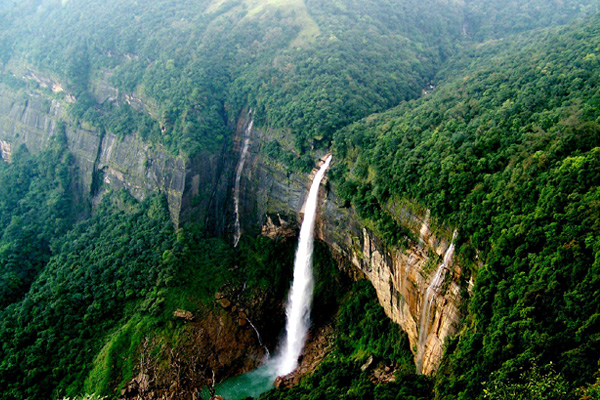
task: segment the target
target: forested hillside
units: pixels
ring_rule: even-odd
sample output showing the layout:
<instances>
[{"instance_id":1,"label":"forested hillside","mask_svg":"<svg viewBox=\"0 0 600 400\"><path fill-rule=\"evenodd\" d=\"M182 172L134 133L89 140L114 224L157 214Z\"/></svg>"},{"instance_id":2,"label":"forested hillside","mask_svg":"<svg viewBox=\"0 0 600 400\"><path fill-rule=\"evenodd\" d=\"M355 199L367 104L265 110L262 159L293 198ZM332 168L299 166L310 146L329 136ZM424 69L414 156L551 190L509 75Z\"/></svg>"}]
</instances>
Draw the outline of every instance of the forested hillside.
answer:
<instances>
[{"instance_id":1,"label":"forested hillside","mask_svg":"<svg viewBox=\"0 0 600 400\"><path fill-rule=\"evenodd\" d=\"M458 230L456 258L475 281L471 288L465 283L459 333L448 341L439 371L432 377L416 375L406 335L385 316L368 282L346 283L349 260L333 260L324 243L316 244L315 322L333 327L332 347L319 368L293 388L269 391L260 398L425 399L600 399L600 190L600 3L596 0L453 1L387 0L284 1L248 0L29 0L0 3L0 95L7 99L35 97L66 109L45 149L35 154L24 146L0 154L0 288L0 399L60 398L85 394L133 398L144 391L139 381L151 380L153 396L197 396L197 389L258 366L262 355L252 320L263 333L267 347L274 348L283 323L283 304L291 275L295 239L244 235L236 249L228 236L214 237L193 217L174 228L162 189L140 202L102 180L102 171L93 170L95 187L87 188L80 181L78 158L68 149L67 126L102 138L108 132L122 138L135 135L148 147L159 146L191 163L204 154L234 165L239 138L234 137L242 115L250 115L258 129L269 134L270 142L254 152L285 171L285 187L297 173L308 176L317 154L334 153L327 188L390 248L416 240L397 219L391 204L409 202L429 212L434 223ZM23 126L23 116L1 115L0 133L9 130L8 118Z\"/></svg>"},{"instance_id":2,"label":"forested hillside","mask_svg":"<svg viewBox=\"0 0 600 400\"><path fill-rule=\"evenodd\" d=\"M220 147L228 133L227 122L247 105L255 111L257 120L282 129L289 129L296 135L296 151L308 150L312 146L327 146L335 130L370 114L387 109L403 101L418 97L446 59L466 44L571 19L598 11L597 1L569 0L547 7L544 1L530 1L499 8L496 2L475 1L470 4L436 1L427 4L410 0L397 3L392 1L280 2L190 0L186 1L156 0L146 8L133 1L113 2L44 0L15 3L0 14L0 57L4 79L25 76L31 71L65 82L65 90L77 99L71 110L73 115L82 121L122 135L135 132L154 141L164 143L175 152L182 150L191 155ZM107 102L98 94L98 82L106 80L120 90L119 102ZM125 100L124 94L141 98L142 104Z\"/></svg>"},{"instance_id":3,"label":"forested hillside","mask_svg":"<svg viewBox=\"0 0 600 400\"><path fill-rule=\"evenodd\" d=\"M401 11L392 3L375 1L332 4L318 2L307 5L300 1L285 3L264 3L249 1L181 1L160 0L145 8L135 2L71 1L61 3L57 1L31 2L3 13L6 23L0 31L3 45L0 61L6 63L5 70L20 75L30 67L68 83L66 90L77 98L72 111L78 119L120 134L138 131L143 137L166 144L175 152L182 150L191 155L199 151L212 150L223 144L228 120L246 106L252 107L259 119L280 128L292 129L298 136L297 146L301 151L313 138L327 146L333 130L376 111L381 111L409 98L416 98L444 57L451 53L460 34L460 11L455 5L439 2L438 7L425 9L415 1L408 2ZM125 102L97 104L93 83L108 76L110 83L125 93L139 96L146 104L141 113ZM146 111L159 123L144 123ZM429 33L432 24L439 35ZM390 58L380 54L396 54ZM430 23L424 24L425 14Z\"/></svg>"},{"instance_id":4,"label":"forested hillside","mask_svg":"<svg viewBox=\"0 0 600 400\"><path fill-rule=\"evenodd\" d=\"M491 43L465 53L440 74L440 86L430 95L337 132L334 147L348 162L337 166L341 194L367 219L380 220L392 217L387 206L396 198L411 198L431 208L432 214L456 227L460 234L459 257L479 262L481 269L472 264L477 278L462 332L448 347L448 357L437 377L435 393L438 398L475 398L488 389L490 398L504 398L509 384L541 385L536 368L557 375L560 382L545 398L564 398L558 391L573 389L593 381L597 375L599 347L598 304L593 300L600 294L598 233L598 195L600 134L598 100L598 55L600 20L596 17L561 30L545 30L497 43ZM387 224L380 223L382 237L394 237Z\"/></svg>"}]
</instances>

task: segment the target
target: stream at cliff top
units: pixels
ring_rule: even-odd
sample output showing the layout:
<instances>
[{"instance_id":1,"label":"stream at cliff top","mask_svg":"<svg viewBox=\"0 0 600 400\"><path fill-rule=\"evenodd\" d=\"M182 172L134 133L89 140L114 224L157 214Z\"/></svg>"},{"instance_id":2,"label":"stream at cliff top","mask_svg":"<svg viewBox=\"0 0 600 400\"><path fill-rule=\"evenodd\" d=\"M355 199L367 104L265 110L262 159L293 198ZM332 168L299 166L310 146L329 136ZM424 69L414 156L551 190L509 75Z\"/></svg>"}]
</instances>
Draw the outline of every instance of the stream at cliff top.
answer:
<instances>
[{"instance_id":1,"label":"stream at cliff top","mask_svg":"<svg viewBox=\"0 0 600 400\"><path fill-rule=\"evenodd\" d=\"M215 393L222 396L227 400L242 400L249 396L257 397L262 393L272 388L276 377L286 375L294 371L298 365L298 359L304 347L310 323L310 313L314 285L312 269L313 237L314 225L318 203L318 195L320 184L331 161L332 157L330 154L314 177L305 205L304 219L302 223L295 258L293 279L286 309L286 330L281 352L274 357L267 360L263 366L251 372L231 378L215 386ZM251 326L255 329L260 342L260 335L254 326Z\"/></svg>"}]
</instances>

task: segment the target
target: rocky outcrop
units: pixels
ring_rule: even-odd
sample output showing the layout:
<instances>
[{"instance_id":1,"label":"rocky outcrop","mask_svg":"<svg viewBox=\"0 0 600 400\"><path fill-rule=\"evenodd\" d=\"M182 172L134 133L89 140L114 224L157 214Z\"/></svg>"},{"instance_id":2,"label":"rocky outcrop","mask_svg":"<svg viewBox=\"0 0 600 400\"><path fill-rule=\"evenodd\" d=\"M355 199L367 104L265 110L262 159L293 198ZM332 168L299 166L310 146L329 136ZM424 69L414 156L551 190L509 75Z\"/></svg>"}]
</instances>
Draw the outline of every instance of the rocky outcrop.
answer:
<instances>
[{"instance_id":1,"label":"rocky outcrop","mask_svg":"<svg viewBox=\"0 0 600 400\"><path fill-rule=\"evenodd\" d=\"M324 203L324 208L318 229L318 236L330 245L337 257L356 268L370 280L376 290L379 302L389 317L407 332L416 363L418 356L422 356L422 373L431 374L435 372L442 358L444 341L458 330L460 319L461 287L466 283L460 265L451 261L442 272L443 283L434 295L428 318L421 327L421 320L426 310L425 298L427 290L435 276L451 243L452 233L449 228L438 227L432 232L427 211L419 212L408 203L400 205L391 205L390 210L400 224L412 234L413 238L409 239L407 247L388 247L371 231L360 224L351 209L340 208L335 194L335 187L331 188ZM419 344L419 336L421 328L428 333Z\"/></svg>"},{"instance_id":2,"label":"rocky outcrop","mask_svg":"<svg viewBox=\"0 0 600 400\"><path fill-rule=\"evenodd\" d=\"M310 330L306 345L300 358L298 368L288 375L277 377L274 383L275 388L286 388L291 387L297 384L306 376L316 370L321 362L329 353L333 347L335 335L334 334L333 322L329 321L327 324L314 328Z\"/></svg>"},{"instance_id":3,"label":"rocky outcrop","mask_svg":"<svg viewBox=\"0 0 600 400\"><path fill-rule=\"evenodd\" d=\"M393 248L387 249L376 236L364 227L361 234L344 243L335 243L336 247L342 250L341 257L347 259L371 281L376 290L379 301L388 316L395 322L399 324L408 335L413 353L418 356L420 345L424 349L422 355L422 373L431 374L436 370L443 354L443 344L445 339L456 332L460 319L459 307L461 299L461 269L459 265L451 263L445 272L445 283L440 291L434 295L429 319L421 327L420 322L427 306L425 299L426 292L450 243L448 236L440 239L431 236L424 238L423 244L414 241L405 249ZM420 328L429 333L419 344Z\"/></svg>"},{"instance_id":4,"label":"rocky outcrop","mask_svg":"<svg viewBox=\"0 0 600 400\"><path fill-rule=\"evenodd\" d=\"M174 156L159 146L145 142L136 136L132 135L121 138L111 133L106 133L99 140L99 144L96 151L97 156L91 171L99 174L98 178L109 187L113 189L124 189L134 197L140 201L153 192L158 191L164 192L167 197L171 216L174 222L178 225L186 180L186 162L182 156ZM93 148L82 149L70 140L69 143L73 153L81 160L87 159ZM71 135L67 136L76 139L81 135Z\"/></svg>"},{"instance_id":5,"label":"rocky outcrop","mask_svg":"<svg viewBox=\"0 0 600 400\"><path fill-rule=\"evenodd\" d=\"M426 309L425 300L426 293L451 243L453 230L440 224L431 224L427 210L420 210L409 202L388 204L388 211L410 234L405 247L387 247L372 231L365 227L353 210L342 206L335 193L335 185L326 182L326 189L321 191L322 205L316 224L316 237L328 244L334 256L340 260L340 264L352 276L369 278L376 290L378 299L388 316L408 334L412 352L422 358L422 373L434 374L443 355L445 339L457 331L460 320L461 289L466 283L461 266L451 261L442 271L440 288L433 294L428 319L419 325ZM244 173L244 198L241 203L245 218L242 222L246 232L261 232L271 237L298 227L302 217L302 208L313 174L287 173L285 168L261 154L261 145L273 139L274 134L269 131L254 130L255 140L250 149L249 166ZM419 342L419 333L422 328L428 334Z\"/></svg>"},{"instance_id":6,"label":"rocky outcrop","mask_svg":"<svg viewBox=\"0 0 600 400\"><path fill-rule=\"evenodd\" d=\"M146 336L140 345L134 366L136 375L120 392L120 399L171 400L206 399L200 390L204 387L228 377L247 372L257 367L264 355L263 349L255 345L256 339L254 331L250 327L240 325L236 313L230 311L202 309L195 315L192 321L180 319L172 329L177 332L177 340L162 336Z\"/></svg>"},{"instance_id":7,"label":"rocky outcrop","mask_svg":"<svg viewBox=\"0 0 600 400\"><path fill-rule=\"evenodd\" d=\"M194 316L192 312L186 310L178 309L174 311L173 316L176 318L180 318L188 321L192 321L194 320Z\"/></svg>"},{"instance_id":8,"label":"rocky outcrop","mask_svg":"<svg viewBox=\"0 0 600 400\"><path fill-rule=\"evenodd\" d=\"M274 216L266 215L266 219L264 224L261 229L261 235L268 237L272 239L284 237L293 237L297 235L296 231L290 227L290 223L282 219L280 215Z\"/></svg>"},{"instance_id":9,"label":"rocky outcrop","mask_svg":"<svg viewBox=\"0 0 600 400\"><path fill-rule=\"evenodd\" d=\"M181 155L174 155L161 146L143 140L135 134L120 137L110 132L102 133L90 127L83 127L71 119L67 112L68 102L47 96L40 92L20 93L0 86L0 154L3 160L11 162L16 148L23 144L32 152L38 152L45 148L51 137L57 133L60 123L64 127L69 148L75 157L79 173L79 184L81 193L97 197L102 192L101 184L114 190L123 189L140 201L156 191L167 195L172 220L177 226L181 221L193 219L201 221L211 230L221 234L226 228L226 219L223 209L227 207L228 177L232 168L225 153L219 154L205 153L189 159ZM103 91L116 96L117 92L103 86Z\"/></svg>"},{"instance_id":10,"label":"rocky outcrop","mask_svg":"<svg viewBox=\"0 0 600 400\"><path fill-rule=\"evenodd\" d=\"M185 220L202 221L209 230L222 234L231 227L232 188L234 179L235 155L247 120L240 120L231 153L226 145L221 153L204 153L192 159L170 153L160 145L148 143L135 135L119 137L109 132L101 133L72 121L66 111L71 97L49 96L35 91L24 94L0 86L0 154L3 160L11 162L18 147L23 144L34 153L44 148L63 122L70 150L74 155L78 166L82 192L97 196L102 192L102 186L126 190L139 200L155 192L164 193L167 197L172 218L176 225ZM461 287L466 285L461 266L452 262L442 271L444 282L433 296L426 325L427 337L419 342L420 321L425 309L425 295L451 241L451 230L441 224L431 224L425 210L419 210L408 202L387 205L389 213L411 234L406 247L388 247L370 230L364 226L351 208L345 208L335 195L335 184L325 183L326 190L321 191L322 209L316 225L317 237L327 243L348 273L356 277L365 276L374 284L380 302L386 313L408 333L413 352L422 354L424 374L434 372L441 358L444 340L456 331L460 318ZM281 132L254 128L250 134L247 162L240 183L240 210L242 231L251 234L262 233L271 237L292 235L297 230L303 214L302 208L311 183L311 175L291 171L281 164L265 156L261 151L262 145L275 138L291 143ZM108 86L102 86L97 90L99 100L112 101L120 94Z\"/></svg>"},{"instance_id":11,"label":"rocky outcrop","mask_svg":"<svg viewBox=\"0 0 600 400\"><path fill-rule=\"evenodd\" d=\"M10 163L12 160L12 148L11 144L5 141L1 140L0 141L0 158L5 161Z\"/></svg>"}]
</instances>

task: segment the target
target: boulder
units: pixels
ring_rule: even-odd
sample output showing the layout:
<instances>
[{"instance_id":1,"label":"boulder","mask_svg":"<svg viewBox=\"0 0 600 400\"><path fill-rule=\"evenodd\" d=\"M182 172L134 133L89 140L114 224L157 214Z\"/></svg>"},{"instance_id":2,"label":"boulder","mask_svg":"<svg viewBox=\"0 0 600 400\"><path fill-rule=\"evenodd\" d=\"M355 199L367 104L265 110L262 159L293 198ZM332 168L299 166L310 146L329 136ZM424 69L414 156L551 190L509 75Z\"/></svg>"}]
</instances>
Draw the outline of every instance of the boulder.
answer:
<instances>
[{"instance_id":1,"label":"boulder","mask_svg":"<svg viewBox=\"0 0 600 400\"><path fill-rule=\"evenodd\" d=\"M231 301L225 298L221 298L223 299L219 299L218 302L221 306L222 307L225 309L229 308L231 305Z\"/></svg>"},{"instance_id":2,"label":"boulder","mask_svg":"<svg viewBox=\"0 0 600 400\"><path fill-rule=\"evenodd\" d=\"M178 309L174 311L173 316L177 318L181 318L188 321L192 321L194 318L194 314L193 316L192 312L180 309Z\"/></svg>"}]
</instances>

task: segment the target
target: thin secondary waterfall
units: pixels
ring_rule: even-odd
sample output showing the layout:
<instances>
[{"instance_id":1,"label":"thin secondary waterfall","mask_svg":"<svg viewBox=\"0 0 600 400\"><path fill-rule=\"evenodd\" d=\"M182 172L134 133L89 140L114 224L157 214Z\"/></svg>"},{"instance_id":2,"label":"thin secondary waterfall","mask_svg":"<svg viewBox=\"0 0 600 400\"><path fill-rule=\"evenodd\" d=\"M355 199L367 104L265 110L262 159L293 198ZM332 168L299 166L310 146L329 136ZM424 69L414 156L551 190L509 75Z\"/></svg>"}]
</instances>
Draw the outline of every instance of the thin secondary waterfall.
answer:
<instances>
[{"instance_id":1,"label":"thin secondary waterfall","mask_svg":"<svg viewBox=\"0 0 600 400\"><path fill-rule=\"evenodd\" d=\"M416 370L418 374L422 373L423 360L425 349L425 343L429 335L429 331L428 328L430 325L431 312L435 296L439 291L444 281L445 275L445 271L453 256L455 245L454 243L457 233L456 229L453 234L452 241L444 255L443 261L438 268L434 277L427 288L422 306L419 330L419 335L416 362Z\"/></svg>"},{"instance_id":2,"label":"thin secondary waterfall","mask_svg":"<svg viewBox=\"0 0 600 400\"><path fill-rule=\"evenodd\" d=\"M247 318L246 319L246 320L253 329L255 332L260 346L261 346L264 348L266 357L267 359L270 358L270 353L268 349L264 344L262 340L262 338L258 330L254 324Z\"/></svg>"},{"instance_id":3,"label":"thin secondary waterfall","mask_svg":"<svg viewBox=\"0 0 600 400\"><path fill-rule=\"evenodd\" d=\"M246 159L248 150L251 132L253 125L253 119L251 119L245 131L244 139L239 161L236 170L236 174L234 188L234 213L235 217L234 230L234 247L237 247L241 236L241 229L239 217L239 197L241 177ZM249 111L249 115L252 113Z\"/></svg>"},{"instance_id":4,"label":"thin secondary waterfall","mask_svg":"<svg viewBox=\"0 0 600 400\"><path fill-rule=\"evenodd\" d=\"M270 358L263 366L251 372L229 379L215 387L216 393L229 400L239 400L247 398L248 396L257 398L262 393L272 388L276 377L287 375L295 370L298 365L298 359L303 349L308 332L313 286L312 267L313 233L314 224L318 202L318 192L321 181L331 161L331 156L328 156L313 180L305 205L304 220L301 227L298 247L296 252L293 281L286 310L287 319L286 326L286 334L279 353L274 357ZM262 345L262 339L256 327L248 320L249 324L255 331L260 344ZM238 166L239 172L243 166L243 154L240 163L242 167ZM236 177L241 175L241 171Z\"/></svg>"},{"instance_id":5,"label":"thin secondary waterfall","mask_svg":"<svg viewBox=\"0 0 600 400\"><path fill-rule=\"evenodd\" d=\"M300 232L298 247L296 252L293 279L286 310L287 321L286 326L286 334L281 353L278 358L276 367L278 375L286 375L295 370L298 365L298 359L304 346L308 332L313 288L312 258L313 246L313 231L318 201L318 194L321 181L332 159L330 154L315 176L306 201L304 218Z\"/></svg>"}]
</instances>

